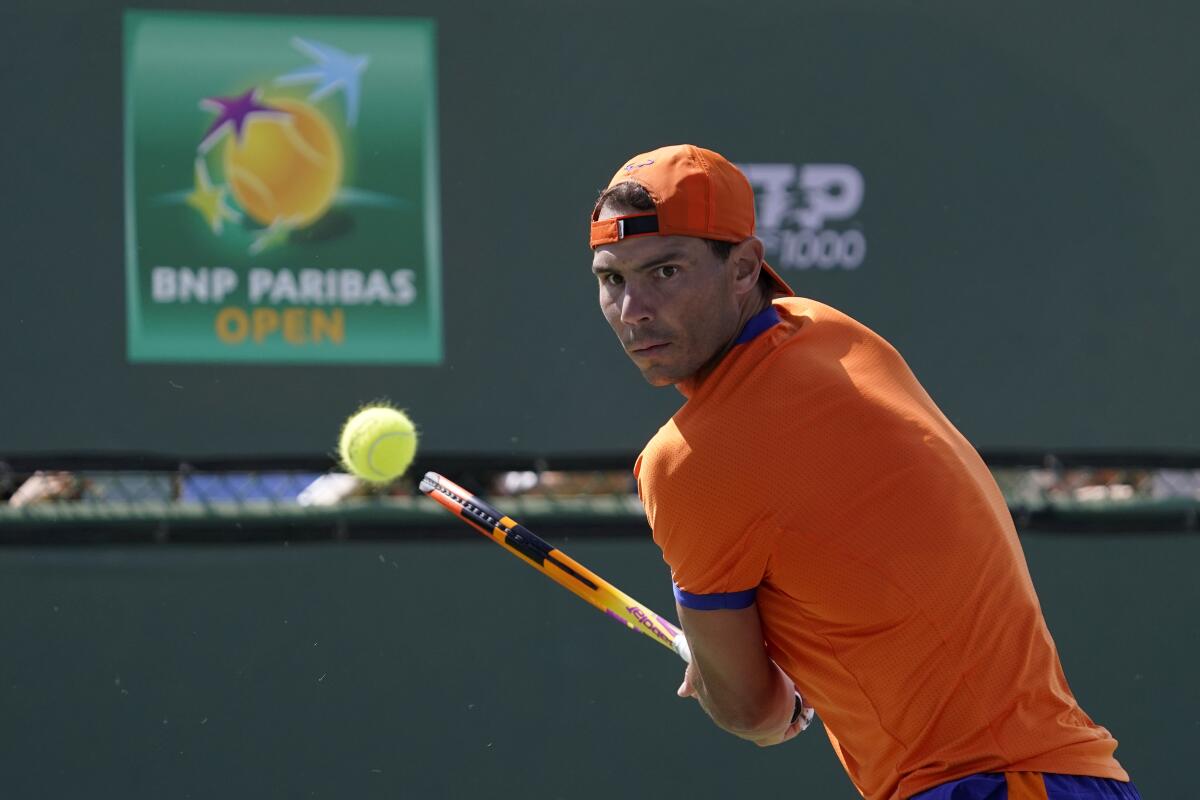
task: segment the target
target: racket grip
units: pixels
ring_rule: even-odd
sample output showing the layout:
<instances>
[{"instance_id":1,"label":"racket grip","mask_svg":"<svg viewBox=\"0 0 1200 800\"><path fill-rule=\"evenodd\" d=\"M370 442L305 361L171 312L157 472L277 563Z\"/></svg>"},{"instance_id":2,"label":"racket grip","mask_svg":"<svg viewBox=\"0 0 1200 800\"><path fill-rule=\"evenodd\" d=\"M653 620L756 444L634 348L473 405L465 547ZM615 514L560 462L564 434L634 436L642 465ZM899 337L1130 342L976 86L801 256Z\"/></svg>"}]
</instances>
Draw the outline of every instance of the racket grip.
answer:
<instances>
[{"instance_id":1,"label":"racket grip","mask_svg":"<svg viewBox=\"0 0 1200 800\"><path fill-rule=\"evenodd\" d=\"M690 648L684 634L680 631L675 637L673 641L673 648L685 663L690 664L692 659Z\"/></svg>"}]
</instances>

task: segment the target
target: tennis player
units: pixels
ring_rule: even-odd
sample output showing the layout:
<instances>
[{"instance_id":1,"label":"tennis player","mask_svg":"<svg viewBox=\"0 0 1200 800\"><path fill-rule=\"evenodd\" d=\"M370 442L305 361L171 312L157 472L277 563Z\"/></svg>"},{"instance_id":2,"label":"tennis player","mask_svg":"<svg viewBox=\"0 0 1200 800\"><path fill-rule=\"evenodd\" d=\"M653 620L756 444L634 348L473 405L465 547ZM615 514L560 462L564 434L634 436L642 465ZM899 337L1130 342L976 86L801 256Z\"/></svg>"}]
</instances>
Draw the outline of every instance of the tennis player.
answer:
<instances>
[{"instance_id":1,"label":"tennis player","mask_svg":"<svg viewBox=\"0 0 1200 800\"><path fill-rule=\"evenodd\" d=\"M687 400L646 446L634 469L655 541L672 571L680 619L694 656L678 693L696 699L719 727L765 747L789 740L800 728L793 697L796 690L816 709L850 778L866 799L917 798L928 800L1138 798L1126 772L1112 756L1118 742L1082 710L1071 693L1041 612L1011 517L985 464L929 397L895 349L867 327L821 302L799 298L767 263L755 231L753 191L744 175L718 153L683 144L638 155L621 166L593 208L590 239L601 308L621 345L650 384L675 386Z\"/></svg>"}]
</instances>

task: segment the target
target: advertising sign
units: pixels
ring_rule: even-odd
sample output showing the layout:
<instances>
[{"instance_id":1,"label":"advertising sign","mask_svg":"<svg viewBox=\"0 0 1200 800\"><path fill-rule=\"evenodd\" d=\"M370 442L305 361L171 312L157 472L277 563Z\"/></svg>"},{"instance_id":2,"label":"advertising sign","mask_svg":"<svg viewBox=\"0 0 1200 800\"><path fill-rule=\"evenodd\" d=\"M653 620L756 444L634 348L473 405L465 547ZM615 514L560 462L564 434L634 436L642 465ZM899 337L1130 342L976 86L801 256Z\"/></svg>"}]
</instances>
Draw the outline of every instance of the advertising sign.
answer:
<instances>
[{"instance_id":1,"label":"advertising sign","mask_svg":"<svg viewBox=\"0 0 1200 800\"><path fill-rule=\"evenodd\" d=\"M439 363L442 356L434 27L428 19L291 17L132 11L125 14L125 148L127 355L132 362Z\"/></svg>"}]
</instances>

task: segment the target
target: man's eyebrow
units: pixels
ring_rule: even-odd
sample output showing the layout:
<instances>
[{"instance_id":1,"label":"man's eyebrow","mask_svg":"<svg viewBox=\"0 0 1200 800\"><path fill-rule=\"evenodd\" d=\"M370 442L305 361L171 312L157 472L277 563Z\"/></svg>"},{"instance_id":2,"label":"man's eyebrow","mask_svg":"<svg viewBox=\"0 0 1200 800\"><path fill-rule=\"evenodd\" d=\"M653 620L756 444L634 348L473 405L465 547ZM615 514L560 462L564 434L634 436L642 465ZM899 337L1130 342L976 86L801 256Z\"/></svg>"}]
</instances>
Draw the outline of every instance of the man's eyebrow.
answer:
<instances>
[{"instance_id":1,"label":"man's eyebrow","mask_svg":"<svg viewBox=\"0 0 1200 800\"><path fill-rule=\"evenodd\" d=\"M682 251L669 251L669 252L657 255L647 261L629 268L629 271L638 272L649 270L667 263L683 260L687 258L686 254ZM619 270L609 267L598 267L593 264L592 271L598 275L619 272Z\"/></svg>"}]
</instances>

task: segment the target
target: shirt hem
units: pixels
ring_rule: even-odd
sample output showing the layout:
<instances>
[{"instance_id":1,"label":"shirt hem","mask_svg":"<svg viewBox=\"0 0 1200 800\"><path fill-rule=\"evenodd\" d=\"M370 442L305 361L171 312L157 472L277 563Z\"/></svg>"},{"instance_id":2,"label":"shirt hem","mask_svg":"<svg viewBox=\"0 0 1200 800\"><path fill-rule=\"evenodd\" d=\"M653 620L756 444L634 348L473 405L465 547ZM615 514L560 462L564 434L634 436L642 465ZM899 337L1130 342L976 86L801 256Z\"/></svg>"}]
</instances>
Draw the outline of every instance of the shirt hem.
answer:
<instances>
[{"instance_id":1,"label":"shirt hem","mask_svg":"<svg viewBox=\"0 0 1200 800\"><path fill-rule=\"evenodd\" d=\"M1130 783L1131 779L1127 772L1118 765L1097 763L1088 764L1076 762L1069 765L1032 759L1011 764L973 770L965 773L934 776L909 783L901 781L892 797L902 799L909 798L942 784L957 780L976 774L1014 772L1033 772L1083 776L1117 780L1124 783Z\"/></svg>"}]
</instances>

